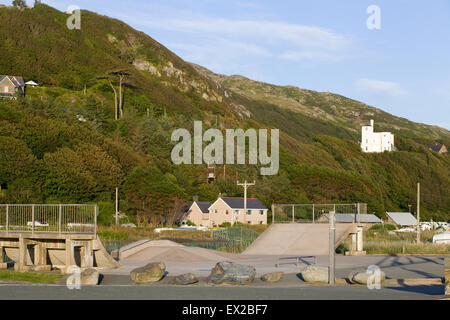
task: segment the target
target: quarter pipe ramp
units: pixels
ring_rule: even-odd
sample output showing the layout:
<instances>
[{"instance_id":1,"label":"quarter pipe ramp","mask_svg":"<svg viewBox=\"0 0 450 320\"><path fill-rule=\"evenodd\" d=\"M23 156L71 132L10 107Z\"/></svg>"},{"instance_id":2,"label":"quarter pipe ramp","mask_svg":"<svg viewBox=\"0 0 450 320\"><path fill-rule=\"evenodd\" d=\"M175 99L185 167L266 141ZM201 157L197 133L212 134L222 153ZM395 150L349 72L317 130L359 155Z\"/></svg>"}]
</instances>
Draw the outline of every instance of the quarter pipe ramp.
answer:
<instances>
[{"instance_id":1,"label":"quarter pipe ramp","mask_svg":"<svg viewBox=\"0 0 450 320\"><path fill-rule=\"evenodd\" d=\"M285 224L273 224L252 243L243 253L246 255L329 255L329 224L319 224L287 223ZM351 233L356 233L356 224L340 223L336 223L336 238L335 247L339 246Z\"/></svg>"}]
</instances>

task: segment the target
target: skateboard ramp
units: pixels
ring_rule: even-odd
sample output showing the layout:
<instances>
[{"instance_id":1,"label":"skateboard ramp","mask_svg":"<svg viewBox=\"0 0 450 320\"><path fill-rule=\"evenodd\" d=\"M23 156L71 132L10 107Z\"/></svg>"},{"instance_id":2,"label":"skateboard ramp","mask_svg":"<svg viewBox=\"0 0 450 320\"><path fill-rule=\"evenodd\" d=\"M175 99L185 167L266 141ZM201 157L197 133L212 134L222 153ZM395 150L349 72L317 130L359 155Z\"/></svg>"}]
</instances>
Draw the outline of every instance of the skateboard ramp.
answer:
<instances>
[{"instance_id":1,"label":"skateboard ramp","mask_svg":"<svg viewBox=\"0 0 450 320\"><path fill-rule=\"evenodd\" d=\"M329 255L329 224L318 224L287 223L285 224L273 224L252 243L243 253L246 255ZM336 223L336 239L335 248L347 238L349 234L356 232L356 224L340 223Z\"/></svg>"}]
</instances>

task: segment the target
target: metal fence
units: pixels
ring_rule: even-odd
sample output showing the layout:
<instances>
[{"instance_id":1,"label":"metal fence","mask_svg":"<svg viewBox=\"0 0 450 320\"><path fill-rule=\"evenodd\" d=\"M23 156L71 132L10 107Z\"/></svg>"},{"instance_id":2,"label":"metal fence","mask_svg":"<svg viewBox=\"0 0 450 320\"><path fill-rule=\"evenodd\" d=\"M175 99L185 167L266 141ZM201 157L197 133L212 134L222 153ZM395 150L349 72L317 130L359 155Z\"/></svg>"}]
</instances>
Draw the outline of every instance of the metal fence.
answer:
<instances>
[{"instance_id":1,"label":"metal fence","mask_svg":"<svg viewBox=\"0 0 450 320\"><path fill-rule=\"evenodd\" d=\"M356 203L352 204L272 204L272 223L330 223L326 215L331 212L335 212L337 214L355 214L355 222L359 222L360 214L367 214L367 204L363 203Z\"/></svg>"},{"instance_id":2,"label":"metal fence","mask_svg":"<svg viewBox=\"0 0 450 320\"><path fill-rule=\"evenodd\" d=\"M88 234L96 234L98 209L96 205L80 204L0 204L0 232L12 232L51 233L65 233Z\"/></svg>"},{"instance_id":3,"label":"metal fence","mask_svg":"<svg viewBox=\"0 0 450 320\"><path fill-rule=\"evenodd\" d=\"M199 242L183 243L184 245L197 247L233 253L239 253L243 252L246 248L252 244L255 239L259 236L259 233L253 231L246 228L238 227L234 227L230 228L222 229L218 230L214 230L212 234L213 241L203 242Z\"/></svg>"}]
</instances>

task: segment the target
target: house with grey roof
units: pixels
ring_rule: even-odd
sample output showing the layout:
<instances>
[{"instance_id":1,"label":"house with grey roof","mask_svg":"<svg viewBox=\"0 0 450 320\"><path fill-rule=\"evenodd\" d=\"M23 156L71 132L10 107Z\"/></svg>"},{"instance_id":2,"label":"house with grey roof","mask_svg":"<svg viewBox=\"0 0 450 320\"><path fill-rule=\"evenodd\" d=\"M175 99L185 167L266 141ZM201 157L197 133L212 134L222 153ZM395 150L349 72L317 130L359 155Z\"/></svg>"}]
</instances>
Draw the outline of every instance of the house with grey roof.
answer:
<instances>
[{"instance_id":1,"label":"house with grey roof","mask_svg":"<svg viewBox=\"0 0 450 320\"><path fill-rule=\"evenodd\" d=\"M198 226L203 226L208 227L210 226L209 215L209 207L212 206L210 202L203 201L199 201L195 196L194 201L188 202L185 208L175 220L176 224L185 224L189 221Z\"/></svg>"},{"instance_id":2,"label":"house with grey roof","mask_svg":"<svg viewBox=\"0 0 450 320\"><path fill-rule=\"evenodd\" d=\"M24 78L20 76L0 75L0 98L14 98L18 96L16 95L22 95L22 97L25 93L25 84L23 79Z\"/></svg>"},{"instance_id":3,"label":"house with grey roof","mask_svg":"<svg viewBox=\"0 0 450 320\"><path fill-rule=\"evenodd\" d=\"M433 151L441 154L443 153L447 153L448 151L447 147L443 144L437 144L433 145L429 145L428 148Z\"/></svg>"},{"instance_id":4,"label":"house with grey roof","mask_svg":"<svg viewBox=\"0 0 450 320\"><path fill-rule=\"evenodd\" d=\"M258 199L254 198L224 197L219 196L219 197L209 208L209 213L211 222L211 226L219 226L224 223L227 222L232 225L237 222L245 224L267 224L267 216L268 208L263 205ZM246 206L246 212L244 211Z\"/></svg>"},{"instance_id":5,"label":"house with grey roof","mask_svg":"<svg viewBox=\"0 0 450 320\"><path fill-rule=\"evenodd\" d=\"M417 221L415 217L409 212L386 212L387 218L387 223L396 225L402 227L408 227L415 226L417 225Z\"/></svg>"}]
</instances>

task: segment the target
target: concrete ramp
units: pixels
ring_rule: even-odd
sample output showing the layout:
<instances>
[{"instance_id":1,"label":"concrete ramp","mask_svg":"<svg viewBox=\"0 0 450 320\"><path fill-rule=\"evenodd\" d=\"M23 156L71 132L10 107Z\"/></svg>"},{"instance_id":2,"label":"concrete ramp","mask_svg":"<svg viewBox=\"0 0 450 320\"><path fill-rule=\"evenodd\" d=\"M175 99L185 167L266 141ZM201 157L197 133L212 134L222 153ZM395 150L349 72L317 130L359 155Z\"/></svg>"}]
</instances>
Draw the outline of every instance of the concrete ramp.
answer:
<instances>
[{"instance_id":1,"label":"concrete ramp","mask_svg":"<svg viewBox=\"0 0 450 320\"><path fill-rule=\"evenodd\" d=\"M287 223L285 224L273 224L252 243L243 253L246 255L329 255L329 224L319 224ZM340 223L336 223L336 240L335 247L339 246L350 234L356 232L356 224Z\"/></svg>"}]
</instances>

